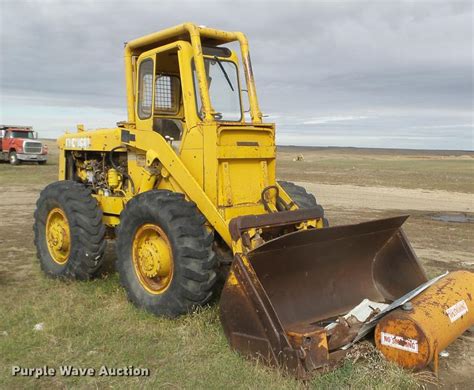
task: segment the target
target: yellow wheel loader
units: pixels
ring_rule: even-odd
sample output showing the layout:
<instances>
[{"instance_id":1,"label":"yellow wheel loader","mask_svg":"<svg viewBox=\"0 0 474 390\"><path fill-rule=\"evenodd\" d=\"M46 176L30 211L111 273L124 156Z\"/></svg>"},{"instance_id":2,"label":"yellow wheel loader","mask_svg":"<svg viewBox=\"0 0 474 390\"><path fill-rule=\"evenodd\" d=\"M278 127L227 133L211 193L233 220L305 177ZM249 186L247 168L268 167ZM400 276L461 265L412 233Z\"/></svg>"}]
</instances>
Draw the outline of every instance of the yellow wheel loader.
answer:
<instances>
[{"instance_id":1,"label":"yellow wheel loader","mask_svg":"<svg viewBox=\"0 0 474 390\"><path fill-rule=\"evenodd\" d=\"M157 315L178 316L206 303L221 290L220 313L225 333L232 347L241 352L304 377L338 359L355 328L332 323L365 299L380 303L392 303L427 280L401 228L406 216L347 226L329 227L322 208L311 194L295 184L276 180L275 124L262 122L246 36L239 32L226 32L187 23L128 42L124 50L128 120L117 123L117 127L90 131L78 124L77 133L67 133L59 138L59 180L43 189L37 204L34 229L38 257L44 273L56 277L87 279L99 273L107 238L116 239L118 274L130 300L136 305ZM248 96L249 111L244 102ZM224 275L222 284L217 275Z\"/></svg>"}]
</instances>

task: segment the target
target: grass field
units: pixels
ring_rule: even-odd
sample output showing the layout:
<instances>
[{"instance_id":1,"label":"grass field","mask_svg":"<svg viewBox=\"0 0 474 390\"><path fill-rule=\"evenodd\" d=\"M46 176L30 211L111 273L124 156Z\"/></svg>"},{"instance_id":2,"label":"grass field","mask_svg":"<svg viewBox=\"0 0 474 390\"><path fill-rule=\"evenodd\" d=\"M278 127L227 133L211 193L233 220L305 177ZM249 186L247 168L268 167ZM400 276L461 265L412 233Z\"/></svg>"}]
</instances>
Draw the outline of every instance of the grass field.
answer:
<instances>
[{"instance_id":1,"label":"grass field","mask_svg":"<svg viewBox=\"0 0 474 390\"><path fill-rule=\"evenodd\" d=\"M416 188L453 191L457 192L474 193L473 169L474 154L469 152L403 151L380 149L326 148L311 148L279 147L278 175L290 180L332 184L351 184L361 186L385 186L411 189ZM292 165L292 159L299 154L303 155L304 160Z\"/></svg>"},{"instance_id":2,"label":"grass field","mask_svg":"<svg viewBox=\"0 0 474 390\"><path fill-rule=\"evenodd\" d=\"M306 385L266 368L256 362L246 361L229 349L220 325L216 302L198 312L173 320L154 317L135 308L128 303L113 267L114 245L109 245L102 277L89 282L67 282L49 279L42 275L35 254L32 229L34 204L41 188L57 178L57 155L53 154L47 166L27 165L12 167L6 164L0 164L0 190L3 194L0 206L0 238L3 255L0 260L0 388L161 388L180 389L197 388L292 389L301 388L336 389L342 388L409 389L418 387L434 380L428 373L413 374L391 365L372 350L357 352L335 371L318 376ZM474 192L473 154L450 155L445 154L380 152L372 151L280 148L278 176L283 179L313 183L343 184L453 191L469 194ZM413 217L406 230L430 275L440 274L444 269L473 268L472 257L474 249L472 224L456 224L432 220L426 211L409 210ZM31 367L71 365L78 367L145 367L150 369L150 376L137 378L111 377L50 377L38 379L11 376L12 365ZM450 347L450 361L441 363L441 386L468 388L474 379L474 343L471 336L464 336ZM399 214L408 210L376 210L360 202L352 208L341 208L328 197L326 209L331 222L335 224ZM304 162L292 162L293 157L301 152L305 157ZM35 325L41 323L44 330L34 331Z\"/></svg>"}]
</instances>

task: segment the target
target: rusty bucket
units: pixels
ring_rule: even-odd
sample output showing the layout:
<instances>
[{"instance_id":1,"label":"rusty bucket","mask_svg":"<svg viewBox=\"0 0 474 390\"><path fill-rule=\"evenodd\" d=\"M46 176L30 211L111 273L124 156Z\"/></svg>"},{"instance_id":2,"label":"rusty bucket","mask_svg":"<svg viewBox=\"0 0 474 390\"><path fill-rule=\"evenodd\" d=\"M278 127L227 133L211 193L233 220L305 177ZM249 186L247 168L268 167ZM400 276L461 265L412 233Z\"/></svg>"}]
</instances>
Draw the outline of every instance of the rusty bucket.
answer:
<instances>
[{"instance_id":1,"label":"rusty bucket","mask_svg":"<svg viewBox=\"0 0 474 390\"><path fill-rule=\"evenodd\" d=\"M402 216L357 224L320 229L309 229L290 233L268 241L252 251L236 254L221 297L220 306L221 319L225 333L232 347L244 355L261 358L267 364L279 366L301 378L309 377L313 370L329 365L338 355L338 351L330 351L330 337L325 326L348 312L364 299L388 303L407 293L426 281L426 277L401 227L408 216Z\"/></svg>"}]
</instances>

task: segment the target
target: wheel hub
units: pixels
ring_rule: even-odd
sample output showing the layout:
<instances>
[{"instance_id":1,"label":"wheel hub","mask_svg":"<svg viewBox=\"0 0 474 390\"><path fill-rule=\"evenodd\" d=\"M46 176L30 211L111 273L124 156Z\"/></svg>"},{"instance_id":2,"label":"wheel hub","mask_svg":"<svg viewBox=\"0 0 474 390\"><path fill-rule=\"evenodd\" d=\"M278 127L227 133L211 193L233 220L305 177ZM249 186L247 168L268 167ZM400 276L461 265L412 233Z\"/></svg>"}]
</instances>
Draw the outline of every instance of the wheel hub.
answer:
<instances>
[{"instance_id":1,"label":"wheel hub","mask_svg":"<svg viewBox=\"0 0 474 390\"><path fill-rule=\"evenodd\" d=\"M54 261L59 264L63 264L68 260L70 252L70 235L69 224L65 214L60 208L53 208L48 215L46 225L46 241L49 252Z\"/></svg>"},{"instance_id":2,"label":"wheel hub","mask_svg":"<svg viewBox=\"0 0 474 390\"><path fill-rule=\"evenodd\" d=\"M138 229L133 240L133 254L132 254L135 270L142 285L149 292L156 294L162 293L169 285L172 278L173 268L173 264L171 246L166 235L159 226L152 224L145 224Z\"/></svg>"},{"instance_id":3,"label":"wheel hub","mask_svg":"<svg viewBox=\"0 0 474 390\"><path fill-rule=\"evenodd\" d=\"M151 277L151 278L157 276L160 267L159 256L159 249L154 241L146 240L144 244L139 248L138 254L139 258L140 266L146 276Z\"/></svg>"}]
</instances>

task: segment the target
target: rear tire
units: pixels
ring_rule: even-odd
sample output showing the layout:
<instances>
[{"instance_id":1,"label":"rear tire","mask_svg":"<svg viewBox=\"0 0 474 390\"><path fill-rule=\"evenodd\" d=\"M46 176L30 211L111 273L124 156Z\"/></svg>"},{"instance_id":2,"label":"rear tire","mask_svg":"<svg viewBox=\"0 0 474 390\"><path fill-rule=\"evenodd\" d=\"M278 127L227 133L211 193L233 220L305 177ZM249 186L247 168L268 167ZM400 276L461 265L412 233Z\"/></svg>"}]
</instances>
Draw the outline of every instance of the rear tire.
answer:
<instances>
[{"instance_id":1,"label":"rear tire","mask_svg":"<svg viewBox=\"0 0 474 390\"><path fill-rule=\"evenodd\" d=\"M11 165L18 165L20 164L20 160L18 159L17 154L15 151L11 151L9 154L9 161Z\"/></svg>"},{"instance_id":2,"label":"rear tire","mask_svg":"<svg viewBox=\"0 0 474 390\"><path fill-rule=\"evenodd\" d=\"M157 315L163 315L173 317L190 312L196 307L203 305L211 300L216 279L216 254L212 251L213 233L205 228L205 219L199 212L195 204L185 200L184 195L166 190L153 190L137 195L129 201L121 215L117 235L117 267L121 283L127 292L129 300L137 306Z\"/></svg>"},{"instance_id":3,"label":"rear tire","mask_svg":"<svg viewBox=\"0 0 474 390\"><path fill-rule=\"evenodd\" d=\"M102 221L102 212L95 199L91 196L91 192L82 184L70 181L59 181L49 185L41 192L34 215L35 222L33 228L35 237L34 241L42 270L48 275L54 277L71 278L81 280L88 280L96 274L101 265L106 245L105 236L105 227Z\"/></svg>"},{"instance_id":4,"label":"rear tire","mask_svg":"<svg viewBox=\"0 0 474 390\"><path fill-rule=\"evenodd\" d=\"M317 202L316 197L312 194L307 192L305 188L288 181L278 181L278 183L290 197L297 206L302 209L306 209L313 208L318 206L322 208ZM329 227L329 222L327 218L323 217L323 227Z\"/></svg>"}]
</instances>

